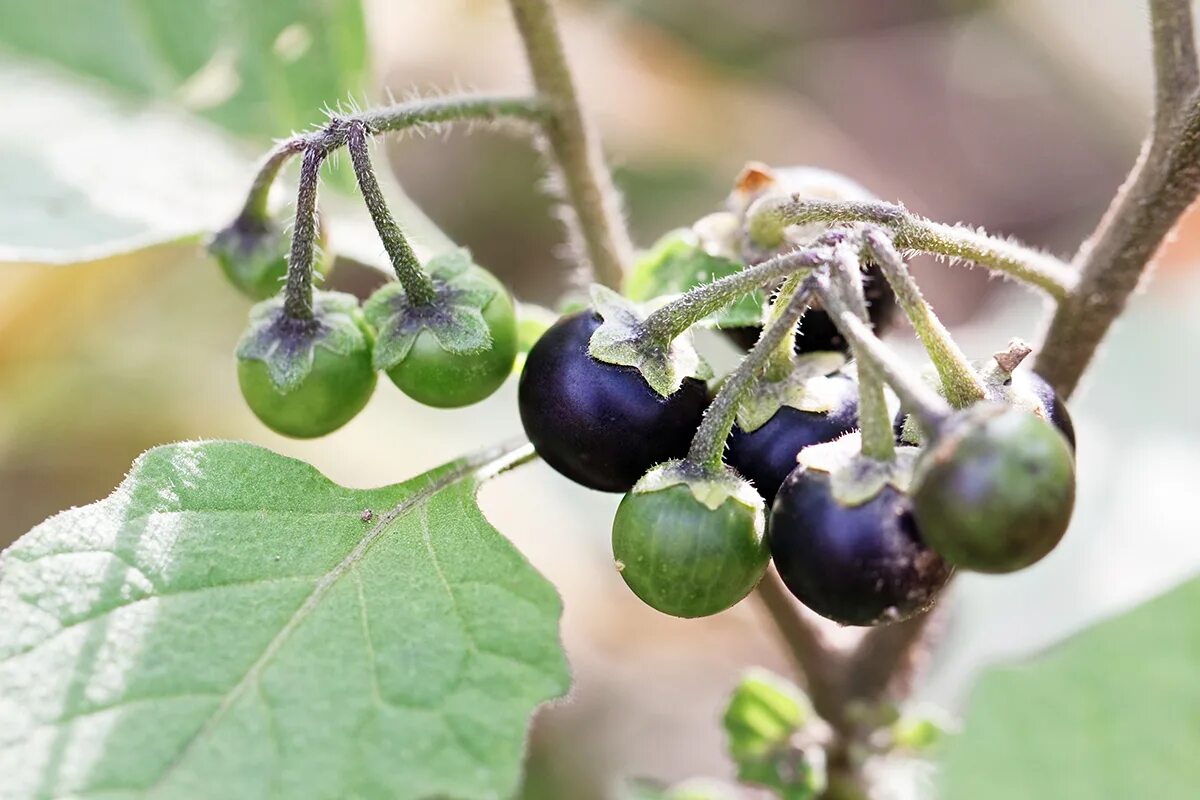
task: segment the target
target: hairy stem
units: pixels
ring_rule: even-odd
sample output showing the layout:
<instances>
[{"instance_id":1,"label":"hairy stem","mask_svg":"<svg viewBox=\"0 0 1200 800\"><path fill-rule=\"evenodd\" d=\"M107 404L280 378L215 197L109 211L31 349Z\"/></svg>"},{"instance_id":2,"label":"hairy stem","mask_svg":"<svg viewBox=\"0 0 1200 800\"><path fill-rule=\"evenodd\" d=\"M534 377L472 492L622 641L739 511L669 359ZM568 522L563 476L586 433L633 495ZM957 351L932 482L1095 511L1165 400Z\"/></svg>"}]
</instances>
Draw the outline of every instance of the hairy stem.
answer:
<instances>
[{"instance_id":1,"label":"hairy stem","mask_svg":"<svg viewBox=\"0 0 1200 800\"><path fill-rule=\"evenodd\" d=\"M786 378L793 368L798 324L789 327L783 338L770 355L766 368L766 374L770 380L778 381ZM766 326L772 325L786 309L791 299L800 291L807 277L806 273L794 273L783 282L772 302L767 317ZM811 290L806 293L811 295Z\"/></svg>"},{"instance_id":2,"label":"hairy stem","mask_svg":"<svg viewBox=\"0 0 1200 800\"><path fill-rule=\"evenodd\" d=\"M974 229L935 222L909 213L903 206L884 202L848 202L811 200L795 196L789 199L765 198L755 203L748 211L748 233L757 244L768 248L782 242L784 232L789 225L816 223L839 224L871 223L889 228L897 248L928 253L978 264L1042 289L1059 302L1075 287L1076 276L1072 268L1054 257L1010 241L990 236Z\"/></svg>"},{"instance_id":3,"label":"hairy stem","mask_svg":"<svg viewBox=\"0 0 1200 800\"><path fill-rule=\"evenodd\" d=\"M794 293L784 308L763 332L756 344L726 380L706 411L693 439L688 455L688 461L713 471L720 469L726 444L733 426L741 400L749 387L760 377L772 355L787 335L788 331L794 329L808 305L809 290L805 288Z\"/></svg>"},{"instance_id":4,"label":"hairy stem","mask_svg":"<svg viewBox=\"0 0 1200 800\"><path fill-rule=\"evenodd\" d=\"M847 337L858 368L859 416L863 455L877 461L886 462L894 458L895 452L894 436L881 373L867 354L863 353L861 345L853 339ZM846 299L846 306L863 326L870 330L868 311L864 293L860 263L851 247L846 244L835 248L834 264L836 277Z\"/></svg>"},{"instance_id":5,"label":"hairy stem","mask_svg":"<svg viewBox=\"0 0 1200 800\"><path fill-rule=\"evenodd\" d=\"M694 289L650 314L643 323L645 332L665 346L693 325L747 294L767 284L802 270L810 269L822 263L828 253L813 249L802 249L779 255L761 263Z\"/></svg>"},{"instance_id":6,"label":"hairy stem","mask_svg":"<svg viewBox=\"0 0 1200 800\"><path fill-rule=\"evenodd\" d=\"M922 381L913 377L891 349L876 337L868 325L854 312L834 289L826 276L818 276L815 281L815 291L834 323L850 344L859 363L860 381L864 362L879 372L900 398L905 407L917 417L926 430L934 430L953 411L948 403Z\"/></svg>"},{"instance_id":7,"label":"hairy stem","mask_svg":"<svg viewBox=\"0 0 1200 800\"><path fill-rule=\"evenodd\" d=\"M1034 367L1066 398L1073 392L1109 328L1120 315L1158 249L1200 191L1200 106L1191 6L1187 0L1150 0L1156 71L1156 105L1153 128L1132 171L1091 236L1084 242L1074 260L1080 276L1078 288L1059 305L1049 324Z\"/></svg>"},{"instance_id":8,"label":"hairy stem","mask_svg":"<svg viewBox=\"0 0 1200 800\"><path fill-rule=\"evenodd\" d=\"M940 376L944 394L953 407L962 408L986 398L986 391L979 377L962 351L923 297L919 287L889 237L880 228L869 228L863 233L866 247L872 259L878 263Z\"/></svg>"},{"instance_id":9,"label":"hairy stem","mask_svg":"<svg viewBox=\"0 0 1200 800\"><path fill-rule=\"evenodd\" d=\"M305 150L300 173L285 290L284 310L287 315L296 319L311 319L313 315L313 265L314 259L317 197L321 165L327 154L320 146L310 146Z\"/></svg>"},{"instance_id":10,"label":"hairy stem","mask_svg":"<svg viewBox=\"0 0 1200 800\"><path fill-rule=\"evenodd\" d=\"M579 254L589 263L597 281L611 288L619 290L626 265L632 260L632 246L621 211L617 194L594 133L582 113L550 0L509 0L513 15L524 46L533 81L539 93L549 101L551 114L542 123L550 149L561 172L566 196L583 252Z\"/></svg>"},{"instance_id":11,"label":"hairy stem","mask_svg":"<svg viewBox=\"0 0 1200 800\"><path fill-rule=\"evenodd\" d=\"M410 301L415 305L432 303L436 296L432 282L422 269L416 255L392 215L375 176L370 158L367 128L365 124L357 122L351 124L347 145L363 199L391 261L396 275Z\"/></svg>"},{"instance_id":12,"label":"hairy stem","mask_svg":"<svg viewBox=\"0 0 1200 800\"><path fill-rule=\"evenodd\" d=\"M328 153L346 144L348 135L353 123L365 124L369 132L400 131L409 128L461 121L492 121L510 119L537 122L547 117L548 106L538 97L525 96L464 94L402 102L354 114L337 116L320 130L296 135L277 144L264 158L254 178L241 213L242 217L265 219L268 214L268 201L271 188L281 171L294 155L304 152L311 144L323 147Z\"/></svg>"}]
</instances>

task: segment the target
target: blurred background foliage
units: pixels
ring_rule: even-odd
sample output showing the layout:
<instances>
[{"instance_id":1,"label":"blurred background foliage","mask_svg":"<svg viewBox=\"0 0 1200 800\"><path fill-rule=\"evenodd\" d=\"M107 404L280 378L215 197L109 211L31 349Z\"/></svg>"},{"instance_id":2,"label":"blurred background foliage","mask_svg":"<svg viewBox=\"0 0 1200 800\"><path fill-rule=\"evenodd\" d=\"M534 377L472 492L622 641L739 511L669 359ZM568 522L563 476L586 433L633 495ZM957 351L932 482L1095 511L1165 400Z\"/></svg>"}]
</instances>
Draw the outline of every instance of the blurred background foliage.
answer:
<instances>
[{"instance_id":1,"label":"blurred background foliage","mask_svg":"<svg viewBox=\"0 0 1200 800\"><path fill-rule=\"evenodd\" d=\"M512 387L466 413L424 409L383 385L364 414L333 436L314 442L285 441L260 427L240 401L230 355L248 307L203 256L199 234L235 212L254 158L275 138L319 121L322 107L458 86L513 90L527 80L507 12L500 0L221 2L13 0L0 4L0 100L9 111L0 143L0 290L0 546L55 511L106 496L138 453L160 442L201 438L242 438L306 459L343 484L368 487L400 480L466 451L520 432ZM1123 0L849 0L841 1L567 0L561 13L577 76L613 159L638 244L717 207L744 160L834 168L936 220L965 220L1067 255L1090 230L1135 156L1149 108L1148 30L1142 4ZM1022 658L1194 576L1200 566L1200 518L1190 493L1200 473L1200 429L1193 364L1200 362L1200 220L1191 215L1109 343L1073 407L1080 430L1081 501L1074 530L1057 553L1019 577L961 579L916 697L986 721L950 749L948 796L974 798L1014 769L1024 774L1021 796L1094 797L1092 784L1062 778L1096 771L1135 740L1167 760L1136 761L1142 770L1178 770L1182 762L1156 735L1200 737L1200 704L1194 694L1139 698L1136 681L1196 674L1200 609L1194 601L1168 603L1162 634L1188 637L1157 655L1132 616L1089 657L1051 656L1048 672L989 677L975 702L968 701L975 676L987 664ZM717 721L725 696L744 667L759 663L786 672L786 660L752 601L715 618L684 623L642 608L611 569L606 538L616 498L585 492L538 464L489 485L481 501L490 517L562 591L566 606L563 635L576 677L572 699L539 714L525 792L529 798L612 797L620 775L673 781L696 774L730 776ZM458 133L386 144L399 181L446 233L509 283L520 299L554 306L580 279L562 253L537 154L518 137ZM1035 334L1041 299L978 272L921 262L916 271L928 296L973 356L984 357L1014 334ZM329 190L332 236L360 261L380 261L382 250ZM1062 751L1017 747L1043 717L1024 713L1016 698L1032 696L1045 719L1071 707L1053 730ZM336 286L364 292L379 277L345 258L331 278ZM915 768L887 783L894 797L924 796L932 778ZM1066 696L1081 684L1098 692L1126 686L1128 701L1099 705ZM1015 760L999 772L976 768L991 751ZM1136 706L1148 723L1125 730L1120 714ZM1178 725L1155 725L1155 713L1172 714ZM1127 645L1144 659L1115 657Z\"/></svg>"}]
</instances>

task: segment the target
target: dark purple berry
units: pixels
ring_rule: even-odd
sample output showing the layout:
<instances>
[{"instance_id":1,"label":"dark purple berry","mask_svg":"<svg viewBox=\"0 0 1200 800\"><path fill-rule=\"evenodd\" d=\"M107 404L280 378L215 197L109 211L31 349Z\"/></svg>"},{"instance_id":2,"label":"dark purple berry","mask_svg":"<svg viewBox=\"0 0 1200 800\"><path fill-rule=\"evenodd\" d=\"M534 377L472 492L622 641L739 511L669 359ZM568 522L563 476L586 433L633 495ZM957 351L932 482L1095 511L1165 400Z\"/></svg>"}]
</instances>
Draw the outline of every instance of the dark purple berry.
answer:
<instances>
[{"instance_id":1,"label":"dark purple berry","mask_svg":"<svg viewBox=\"0 0 1200 800\"><path fill-rule=\"evenodd\" d=\"M687 377L680 388L668 398L655 393L636 368L609 364L591 357L587 346L602 319L590 310L563 317L548 329L529 351L519 383L519 411L525 431L540 457L563 475L589 488L614 492L628 491L653 465L685 455L709 401L705 382Z\"/></svg>"},{"instance_id":2,"label":"dark purple berry","mask_svg":"<svg viewBox=\"0 0 1200 800\"><path fill-rule=\"evenodd\" d=\"M839 374L832 377L838 389L837 401L830 410L823 412L803 411L790 406L782 406L765 424L751 432L746 432L735 425L728 442L726 457L727 463L753 484L769 506L774 500L780 486L797 465L796 456L805 447L830 441L858 427L858 396L856 383L847 376Z\"/></svg>"},{"instance_id":3,"label":"dark purple berry","mask_svg":"<svg viewBox=\"0 0 1200 800\"><path fill-rule=\"evenodd\" d=\"M872 625L905 619L930 607L952 571L920 538L907 496L888 484L869 500L857 506L843 506L832 494L829 473L798 465L780 488L768 520L768 536L773 559L785 584L800 601L818 614L845 625Z\"/></svg>"}]
</instances>

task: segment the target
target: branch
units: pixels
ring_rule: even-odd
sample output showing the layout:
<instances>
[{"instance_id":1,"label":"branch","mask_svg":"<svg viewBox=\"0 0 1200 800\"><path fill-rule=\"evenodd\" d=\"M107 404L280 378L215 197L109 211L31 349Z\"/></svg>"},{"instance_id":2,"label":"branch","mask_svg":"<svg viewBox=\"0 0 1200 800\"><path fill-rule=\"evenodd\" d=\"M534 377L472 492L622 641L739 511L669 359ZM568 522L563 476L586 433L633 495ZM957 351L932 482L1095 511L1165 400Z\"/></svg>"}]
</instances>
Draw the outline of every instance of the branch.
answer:
<instances>
[{"instance_id":1,"label":"branch","mask_svg":"<svg viewBox=\"0 0 1200 800\"><path fill-rule=\"evenodd\" d=\"M1058 301L1064 298L1076 284L1075 272L1066 264L1052 256L1012 241L990 236L979 230L936 222L910 213L903 206L884 202L826 201L807 199L797 195L790 198L765 198L756 202L748 211L748 232L754 243L770 249L782 243L785 228L810 223L842 224L871 223L888 228L897 247L975 263L1042 289Z\"/></svg>"},{"instance_id":2,"label":"branch","mask_svg":"<svg viewBox=\"0 0 1200 800\"><path fill-rule=\"evenodd\" d=\"M1080 276L1079 285L1059 307L1051 319L1034 368L1065 397L1073 392L1106 333L1125 306L1162 243L1200 191L1200 97L1190 0L1150 0L1156 76L1156 103L1153 128L1132 171L1092 235L1083 244L1074 260Z\"/></svg>"},{"instance_id":3,"label":"branch","mask_svg":"<svg viewBox=\"0 0 1200 800\"><path fill-rule=\"evenodd\" d=\"M535 86L551 105L551 112L543 126L551 151L561 171L567 202L575 224L573 231L582 245L581 257L589 263L597 281L611 288L619 289L626 264L631 260L632 246L620 208L620 203L594 133L583 116L549 0L510 0L513 16L522 39Z\"/></svg>"}]
</instances>

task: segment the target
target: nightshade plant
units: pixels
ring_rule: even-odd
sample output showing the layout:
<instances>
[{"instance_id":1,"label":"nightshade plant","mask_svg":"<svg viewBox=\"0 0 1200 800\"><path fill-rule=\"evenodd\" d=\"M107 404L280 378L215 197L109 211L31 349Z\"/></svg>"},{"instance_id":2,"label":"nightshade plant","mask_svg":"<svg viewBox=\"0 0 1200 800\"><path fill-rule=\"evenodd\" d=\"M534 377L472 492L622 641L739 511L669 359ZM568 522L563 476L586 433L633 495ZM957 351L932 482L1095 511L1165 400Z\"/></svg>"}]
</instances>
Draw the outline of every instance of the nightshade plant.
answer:
<instances>
[{"instance_id":1,"label":"nightshade plant","mask_svg":"<svg viewBox=\"0 0 1200 800\"><path fill-rule=\"evenodd\" d=\"M749 164L722 208L635 258L597 142L581 111L548 0L510 0L535 83L530 95L453 95L332 116L322 128L285 139L264 158L240 214L210 238L210 251L234 286L258 302L235 353L245 402L268 427L292 437L324 436L351 420L375 392L379 371L414 400L443 409L467 406L493 394L514 370L518 325L509 291L460 248L420 261L390 209L371 165L370 140L407 129L461 122L514 122L543 139L560 179L577 260L594 276L589 305L551 324L523 361L518 406L529 441L487 449L397 486L361 493L334 486L306 466L242 444L175 445L146 453L111 498L48 520L5 552L0 585L0 707L7 715L0 783L4 796L233 797L230 787L256 787L244 796L495 797L515 791L528 714L567 689L554 592L481 516L473 497L482 481L540 456L569 480L623 496L611 526L614 567L642 602L685 619L719 613L755 592L795 660L806 694L786 680L755 671L736 689L724 720L739 778L785 799L869 797L871 764L930 737L896 724L910 665L954 570L1011 573L1044 558L1066 534L1075 501L1075 434L1064 403L1161 242L1200 188L1200 94L1188 2L1151 0L1158 98L1153 132L1130 179L1072 263L974 229L922 219L827 171ZM972 363L924 300L904 261L911 252L974 264L1043 292L1053 310L1032 371L1017 368L1032 349L1016 339L988 362ZM343 147L396 278L365 299L316 287L324 269L317 201L322 163ZM70 731L83 718L119 727L100 772L72 773ZM910 371L878 336L900 307L930 359L928 374ZM692 338L696 328L723 329L749 348L733 371L717 377ZM267 195L286 164L298 157L300 173L291 228L268 212ZM132 667L101 647L109 627L162 646ZM831 648L811 612L863 630L850 650ZM640 787L637 797L720 797L716 789ZM40 679L74 698L65 717L32 688ZM289 740L288 727L321 713L320 734ZM153 658L176 661L181 680L165 683ZM216 642L194 634L219 627Z\"/></svg>"}]
</instances>

